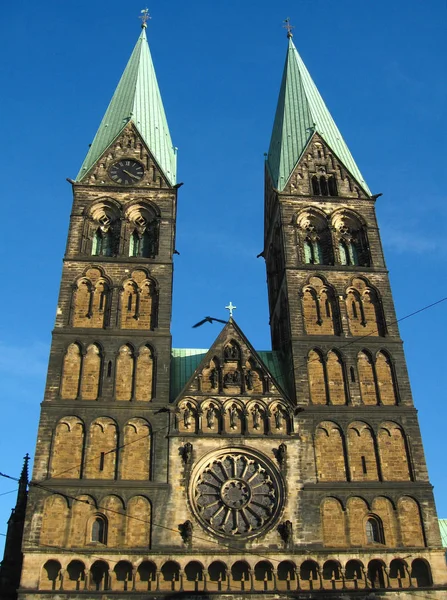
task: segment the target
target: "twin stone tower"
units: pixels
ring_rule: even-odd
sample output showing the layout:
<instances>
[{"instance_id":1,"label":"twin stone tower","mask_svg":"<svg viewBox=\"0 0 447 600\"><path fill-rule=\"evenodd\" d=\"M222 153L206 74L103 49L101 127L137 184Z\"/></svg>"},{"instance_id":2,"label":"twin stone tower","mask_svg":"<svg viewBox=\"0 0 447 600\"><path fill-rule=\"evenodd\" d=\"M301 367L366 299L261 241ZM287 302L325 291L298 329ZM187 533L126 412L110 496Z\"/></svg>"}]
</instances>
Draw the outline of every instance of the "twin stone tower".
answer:
<instances>
[{"instance_id":1,"label":"twin stone tower","mask_svg":"<svg viewBox=\"0 0 447 600\"><path fill-rule=\"evenodd\" d=\"M320 598L445 598L447 578L431 484L428 475L375 214L375 200L294 45L290 36L271 140L265 166L264 251L267 273L272 351L256 351L231 316L208 352L172 348L170 331L177 200L176 159L144 27L73 186L73 204L22 543L23 565L18 594L19 600L225 596ZM14 598L14 568L9 567L10 583L3 561L2 580Z\"/></svg>"}]
</instances>

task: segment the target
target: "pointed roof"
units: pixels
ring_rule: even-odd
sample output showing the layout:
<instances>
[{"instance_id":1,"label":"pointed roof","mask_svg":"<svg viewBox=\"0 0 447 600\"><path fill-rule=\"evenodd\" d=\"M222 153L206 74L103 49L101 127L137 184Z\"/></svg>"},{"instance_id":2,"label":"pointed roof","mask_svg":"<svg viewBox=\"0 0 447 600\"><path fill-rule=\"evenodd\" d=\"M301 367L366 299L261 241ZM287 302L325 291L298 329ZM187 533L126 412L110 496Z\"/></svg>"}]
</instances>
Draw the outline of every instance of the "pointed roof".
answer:
<instances>
[{"instance_id":1,"label":"pointed roof","mask_svg":"<svg viewBox=\"0 0 447 600\"><path fill-rule=\"evenodd\" d=\"M274 187L280 191L284 189L293 171L314 133L318 132L327 144L369 196L371 193L344 140L296 48L290 36L281 86L268 155L267 162Z\"/></svg>"},{"instance_id":2,"label":"pointed roof","mask_svg":"<svg viewBox=\"0 0 447 600\"><path fill-rule=\"evenodd\" d=\"M134 124L163 173L171 185L176 184L176 150L173 146L160 93L144 26L110 103L76 179L81 180L101 156L120 134L126 125L130 121Z\"/></svg>"},{"instance_id":3,"label":"pointed roof","mask_svg":"<svg viewBox=\"0 0 447 600\"><path fill-rule=\"evenodd\" d=\"M209 349L172 349L171 376L171 401L179 399L185 394L196 379L197 374L201 372L216 354L216 347L224 342L229 336L245 345L258 365L270 379L277 393L287 399L288 397L285 391L284 378L278 353L271 351L256 351L235 321L231 316L228 322L224 326L214 342Z\"/></svg>"}]
</instances>

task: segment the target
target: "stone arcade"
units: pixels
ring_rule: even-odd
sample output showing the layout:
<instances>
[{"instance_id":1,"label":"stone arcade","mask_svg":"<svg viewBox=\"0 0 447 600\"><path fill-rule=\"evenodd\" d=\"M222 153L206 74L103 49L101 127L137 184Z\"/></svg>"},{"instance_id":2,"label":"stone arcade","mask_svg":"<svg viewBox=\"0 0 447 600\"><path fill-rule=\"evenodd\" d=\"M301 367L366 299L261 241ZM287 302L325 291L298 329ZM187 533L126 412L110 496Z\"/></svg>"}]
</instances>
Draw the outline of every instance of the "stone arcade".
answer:
<instances>
[{"instance_id":1,"label":"stone arcade","mask_svg":"<svg viewBox=\"0 0 447 600\"><path fill-rule=\"evenodd\" d=\"M447 575L436 515L375 215L375 200L288 34L287 55L265 172L265 216L264 255L267 270L272 351L255 351L231 315L209 351L171 349L170 326L177 193L176 160L143 24L140 37L73 186L74 199L23 536L23 567L18 594L19 600L182 596L250 595L304 598L446 598ZM6 556L15 556L26 499L22 488L20 511L9 537ZM14 598L14 573L2 569L3 598Z\"/></svg>"}]
</instances>

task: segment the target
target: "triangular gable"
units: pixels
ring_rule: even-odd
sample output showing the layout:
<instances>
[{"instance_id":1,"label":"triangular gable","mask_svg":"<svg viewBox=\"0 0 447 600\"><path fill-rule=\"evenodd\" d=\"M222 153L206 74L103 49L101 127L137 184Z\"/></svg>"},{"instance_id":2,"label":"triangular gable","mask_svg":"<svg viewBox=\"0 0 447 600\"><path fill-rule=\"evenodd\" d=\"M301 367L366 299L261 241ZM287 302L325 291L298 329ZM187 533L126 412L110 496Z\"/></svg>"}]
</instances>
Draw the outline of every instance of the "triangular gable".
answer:
<instances>
[{"instance_id":1,"label":"triangular gable","mask_svg":"<svg viewBox=\"0 0 447 600\"><path fill-rule=\"evenodd\" d=\"M108 185L114 185L114 182L109 178L108 171L112 164L124 158L129 158L134 159L143 164L145 171L145 176L141 181L135 184L135 188L139 185L143 186L147 189L148 185L157 189L164 188L172 188L171 184L167 178L134 122L129 121L123 128L112 142L99 157L96 162L92 164L88 172L84 174L78 183L100 185L105 183Z\"/></svg>"},{"instance_id":2,"label":"triangular gable","mask_svg":"<svg viewBox=\"0 0 447 600\"><path fill-rule=\"evenodd\" d=\"M298 194L307 196L312 188L310 180L314 174L318 177L323 176L333 175L337 182L337 187L338 191L336 195L342 197L350 197L367 199L370 197L364 190L363 184L358 181L354 175L339 158L336 152L325 140L322 136L314 131L292 171L284 187L283 192L287 194ZM316 147L321 148L320 156L316 151Z\"/></svg>"},{"instance_id":3,"label":"triangular gable","mask_svg":"<svg viewBox=\"0 0 447 600\"><path fill-rule=\"evenodd\" d=\"M276 376L269 369L233 319L231 317L211 347L206 353L175 399L178 403L184 396L193 395L207 395L228 397L235 396L245 396L249 398L255 396L265 396L281 398L291 403ZM278 361L269 356L271 365L277 365Z\"/></svg>"}]
</instances>

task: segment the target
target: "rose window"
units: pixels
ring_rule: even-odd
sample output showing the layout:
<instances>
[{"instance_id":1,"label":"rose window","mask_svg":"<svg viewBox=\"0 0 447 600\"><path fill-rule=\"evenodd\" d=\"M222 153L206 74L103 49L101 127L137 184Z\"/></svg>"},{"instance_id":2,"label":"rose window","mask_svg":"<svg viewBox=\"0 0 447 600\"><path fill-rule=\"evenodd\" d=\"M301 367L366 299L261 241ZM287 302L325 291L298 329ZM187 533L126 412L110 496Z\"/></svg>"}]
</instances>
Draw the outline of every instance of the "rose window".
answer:
<instances>
[{"instance_id":1,"label":"rose window","mask_svg":"<svg viewBox=\"0 0 447 600\"><path fill-rule=\"evenodd\" d=\"M272 525L278 516L282 503L282 487L279 474L274 466L269 464L268 460L257 453L245 450L238 452L233 449L222 452L202 461L196 469L193 481L191 496L192 503L199 520L204 527L220 535L248 537L256 534Z\"/></svg>"}]
</instances>

